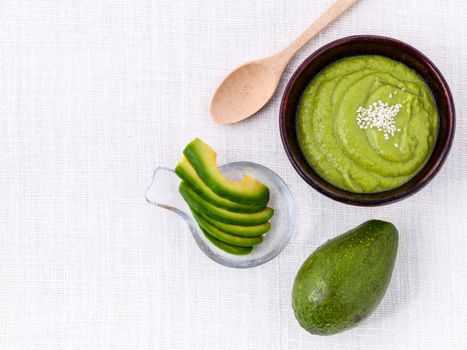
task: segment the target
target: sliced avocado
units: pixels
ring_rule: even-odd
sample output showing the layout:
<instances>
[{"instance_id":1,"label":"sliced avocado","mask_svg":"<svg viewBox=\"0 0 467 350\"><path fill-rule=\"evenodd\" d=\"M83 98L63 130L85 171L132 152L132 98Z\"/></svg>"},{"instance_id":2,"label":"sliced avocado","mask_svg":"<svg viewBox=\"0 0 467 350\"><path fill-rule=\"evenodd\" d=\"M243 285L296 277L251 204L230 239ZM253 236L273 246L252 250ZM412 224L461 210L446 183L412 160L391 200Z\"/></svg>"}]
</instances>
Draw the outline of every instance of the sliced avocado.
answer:
<instances>
[{"instance_id":1,"label":"sliced avocado","mask_svg":"<svg viewBox=\"0 0 467 350\"><path fill-rule=\"evenodd\" d=\"M263 210L266 207L266 203L258 205L259 204L254 204L250 205L238 203L222 197L210 189L197 174L195 170L184 155L182 159L175 169L176 174L184 181L190 185L193 190L207 201L216 206L236 212L253 213Z\"/></svg>"},{"instance_id":2,"label":"sliced avocado","mask_svg":"<svg viewBox=\"0 0 467 350\"><path fill-rule=\"evenodd\" d=\"M248 247L255 246L263 241L263 236L253 237L242 237L226 233L220 230L209 224L205 221L198 215L192 210L193 215L201 228L213 237L219 240L232 245L244 247Z\"/></svg>"},{"instance_id":3,"label":"sliced avocado","mask_svg":"<svg viewBox=\"0 0 467 350\"><path fill-rule=\"evenodd\" d=\"M247 255L252 252L253 248L254 247L244 247L234 246L223 242L211 236L206 232L203 229L203 232L207 239L214 245L220 249L228 253L235 255Z\"/></svg>"},{"instance_id":4,"label":"sliced avocado","mask_svg":"<svg viewBox=\"0 0 467 350\"><path fill-rule=\"evenodd\" d=\"M236 182L225 178L218 168L216 161L217 154L213 149L198 138L196 138L187 145L183 152L185 156L189 161L198 175L208 187L220 196L231 200L237 202L249 205L257 204L258 205L266 204L269 200L269 190L267 186L256 180L248 176L244 176L240 181Z\"/></svg>"},{"instance_id":5,"label":"sliced avocado","mask_svg":"<svg viewBox=\"0 0 467 350\"><path fill-rule=\"evenodd\" d=\"M263 224L252 226L246 226L227 224L213 219L199 211L198 215L206 222L220 230L227 233L243 237L254 237L261 236L269 231L271 227L271 223L267 222Z\"/></svg>"},{"instance_id":6,"label":"sliced avocado","mask_svg":"<svg viewBox=\"0 0 467 350\"><path fill-rule=\"evenodd\" d=\"M273 209L268 207L261 211L256 213L238 213L229 211L225 209L219 208L207 202L189 187L186 183L182 181L179 187L179 191L182 196L190 207L192 207L197 213L201 212L216 220L230 224L249 226L262 224L268 222L274 213Z\"/></svg>"}]
</instances>

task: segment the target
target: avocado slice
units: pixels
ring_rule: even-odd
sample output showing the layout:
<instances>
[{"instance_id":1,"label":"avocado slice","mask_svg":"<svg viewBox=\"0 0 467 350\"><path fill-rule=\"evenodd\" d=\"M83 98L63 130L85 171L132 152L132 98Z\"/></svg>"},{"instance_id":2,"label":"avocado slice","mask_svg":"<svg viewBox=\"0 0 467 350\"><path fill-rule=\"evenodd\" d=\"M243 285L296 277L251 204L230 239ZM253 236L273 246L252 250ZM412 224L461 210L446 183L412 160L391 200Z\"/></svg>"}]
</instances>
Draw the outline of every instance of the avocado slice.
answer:
<instances>
[{"instance_id":1,"label":"avocado slice","mask_svg":"<svg viewBox=\"0 0 467 350\"><path fill-rule=\"evenodd\" d=\"M220 196L231 200L237 202L249 205L261 205L266 204L269 200L269 188L260 182L248 176L244 176L240 181L236 182L225 178L218 168L216 161L217 154L213 149L198 138L196 138L187 145L183 152L185 156L189 161L198 175L208 187Z\"/></svg>"},{"instance_id":2,"label":"avocado slice","mask_svg":"<svg viewBox=\"0 0 467 350\"><path fill-rule=\"evenodd\" d=\"M176 174L192 188L195 192L213 205L236 212L253 213L261 211L266 207L266 203L258 205L256 204L249 205L235 202L220 196L209 188L197 174L195 170L186 157L184 155L175 169Z\"/></svg>"},{"instance_id":3,"label":"avocado slice","mask_svg":"<svg viewBox=\"0 0 467 350\"><path fill-rule=\"evenodd\" d=\"M213 237L219 240L232 245L244 247L250 247L258 244L262 242L263 238L262 236L252 237L242 237L229 234L222 231L209 224L205 221L198 215L192 210L193 215L201 228Z\"/></svg>"},{"instance_id":4,"label":"avocado slice","mask_svg":"<svg viewBox=\"0 0 467 350\"><path fill-rule=\"evenodd\" d=\"M269 231L271 227L271 223L267 222L263 224L252 226L245 226L228 224L215 220L204 214L198 211L197 215L201 217L204 221L222 231L226 233L232 234L237 236L246 237L254 237L261 236Z\"/></svg>"},{"instance_id":5,"label":"avocado slice","mask_svg":"<svg viewBox=\"0 0 467 350\"><path fill-rule=\"evenodd\" d=\"M253 249L253 247L241 247L228 244L221 241L211 236L206 232L202 230L207 239L214 245L220 249L228 253L235 255L247 255L251 253Z\"/></svg>"},{"instance_id":6,"label":"avocado slice","mask_svg":"<svg viewBox=\"0 0 467 350\"><path fill-rule=\"evenodd\" d=\"M302 327L311 333L322 335L331 335L353 327L371 314L376 308L382 299L390 281L396 258L398 246L398 232L394 225L388 222L376 220L370 220L347 232L328 241L312 253L303 264L298 272L293 285L292 296L292 304L295 316Z\"/></svg>"},{"instance_id":7,"label":"avocado slice","mask_svg":"<svg viewBox=\"0 0 467 350\"><path fill-rule=\"evenodd\" d=\"M238 213L229 211L225 209L219 208L207 202L194 191L184 182L182 181L179 186L179 191L182 196L190 207L191 207L197 212L201 212L216 220L230 224L249 226L262 224L268 222L274 213L273 209L268 207L261 211L256 213Z\"/></svg>"}]
</instances>

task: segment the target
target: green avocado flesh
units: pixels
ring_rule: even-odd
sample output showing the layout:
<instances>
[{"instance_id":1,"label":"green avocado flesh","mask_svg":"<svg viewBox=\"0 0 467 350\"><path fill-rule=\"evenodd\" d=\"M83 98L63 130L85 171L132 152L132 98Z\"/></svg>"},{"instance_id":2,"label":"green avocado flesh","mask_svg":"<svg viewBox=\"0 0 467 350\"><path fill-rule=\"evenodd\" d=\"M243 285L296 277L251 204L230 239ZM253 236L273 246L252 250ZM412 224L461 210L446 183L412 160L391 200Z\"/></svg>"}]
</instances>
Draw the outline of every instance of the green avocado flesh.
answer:
<instances>
[{"instance_id":1,"label":"green avocado flesh","mask_svg":"<svg viewBox=\"0 0 467 350\"><path fill-rule=\"evenodd\" d=\"M231 245L223 242L213 237L208 233L206 231L202 230L207 239L214 245L220 249L228 253L235 255L247 255L251 253L253 249L253 247L243 247Z\"/></svg>"},{"instance_id":2,"label":"green avocado flesh","mask_svg":"<svg viewBox=\"0 0 467 350\"><path fill-rule=\"evenodd\" d=\"M245 226L228 224L215 220L211 218L207 215L202 213L195 213L199 216L206 222L218 229L226 233L232 234L237 236L246 237L256 237L261 236L269 231L271 227L271 223L267 222L263 224L252 226Z\"/></svg>"},{"instance_id":3,"label":"green avocado flesh","mask_svg":"<svg viewBox=\"0 0 467 350\"><path fill-rule=\"evenodd\" d=\"M226 233L209 224L193 211L192 212L200 227L211 236L219 240L232 245L244 247L251 247L256 245L262 242L263 240L262 236L254 237L242 237Z\"/></svg>"},{"instance_id":4,"label":"green avocado flesh","mask_svg":"<svg viewBox=\"0 0 467 350\"><path fill-rule=\"evenodd\" d=\"M397 253L398 241L398 232L394 225L385 221L371 220L327 242L310 255L300 268L294 282L292 294L292 304L295 316L302 327L313 334L330 335L346 330L355 326L373 312L382 299L390 281Z\"/></svg>"},{"instance_id":5,"label":"green avocado flesh","mask_svg":"<svg viewBox=\"0 0 467 350\"><path fill-rule=\"evenodd\" d=\"M355 56L338 61L324 69L310 82L299 101L296 123L298 139L302 151L311 166L323 179L340 188L355 193L374 193L396 188L407 182L418 173L430 157L437 138L439 119L436 105L430 90L420 76L404 64L382 56ZM385 136L385 132L376 128L361 128L357 122L357 110L361 107L365 108L381 102L390 106L400 104L401 108L394 118L396 130L393 135Z\"/></svg>"},{"instance_id":6,"label":"green avocado flesh","mask_svg":"<svg viewBox=\"0 0 467 350\"><path fill-rule=\"evenodd\" d=\"M185 156L182 159L175 169L176 174L184 181L199 195L212 204L222 208L237 212L254 213L262 210L266 207L266 203L259 205L249 205L231 201L231 200L221 197L213 191L201 180L192 166Z\"/></svg>"},{"instance_id":7,"label":"green avocado flesh","mask_svg":"<svg viewBox=\"0 0 467 350\"><path fill-rule=\"evenodd\" d=\"M236 182L225 178L219 170L216 163L216 152L209 146L197 138L188 144L184 150L182 159L176 167L175 172L182 181L179 186L179 191L190 208L195 219L200 229L209 241L218 248L230 254L239 255L251 254L253 247L263 242L263 235L269 231L271 227L270 220L274 213L273 209L266 207L269 200L269 188L260 182L248 176L244 176L241 181Z\"/></svg>"},{"instance_id":8,"label":"green avocado flesh","mask_svg":"<svg viewBox=\"0 0 467 350\"><path fill-rule=\"evenodd\" d=\"M269 200L269 188L260 182L248 176L244 176L242 180L237 182L225 178L219 170L216 161L217 154L213 149L198 138L196 138L185 147L183 153L196 172L199 177L210 189L221 197L228 199L232 201L252 206L265 206Z\"/></svg>"},{"instance_id":9,"label":"green avocado flesh","mask_svg":"<svg viewBox=\"0 0 467 350\"><path fill-rule=\"evenodd\" d=\"M201 212L218 221L229 224L249 226L257 225L265 223L269 221L273 214L273 209L268 208L256 213L242 213L232 212L215 206L207 202L188 186L185 182L180 182L179 191L189 206L197 212Z\"/></svg>"}]
</instances>

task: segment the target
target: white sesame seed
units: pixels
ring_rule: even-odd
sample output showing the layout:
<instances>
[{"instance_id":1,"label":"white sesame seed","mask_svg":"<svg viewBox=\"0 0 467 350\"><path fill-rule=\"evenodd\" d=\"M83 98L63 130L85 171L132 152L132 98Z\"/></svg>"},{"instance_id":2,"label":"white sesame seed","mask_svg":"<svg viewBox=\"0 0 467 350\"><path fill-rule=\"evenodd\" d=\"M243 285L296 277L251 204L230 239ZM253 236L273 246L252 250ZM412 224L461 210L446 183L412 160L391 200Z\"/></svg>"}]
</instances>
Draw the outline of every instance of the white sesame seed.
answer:
<instances>
[{"instance_id":1,"label":"white sesame seed","mask_svg":"<svg viewBox=\"0 0 467 350\"><path fill-rule=\"evenodd\" d=\"M357 115L356 120L360 129L375 128L380 132L384 132L384 139L388 140L390 136L394 136L395 132L400 132L401 130L395 126L395 121L394 119L402 108L402 104L399 103L394 105L390 105L381 101L378 101L368 106L368 109L361 106L357 109Z\"/></svg>"}]
</instances>

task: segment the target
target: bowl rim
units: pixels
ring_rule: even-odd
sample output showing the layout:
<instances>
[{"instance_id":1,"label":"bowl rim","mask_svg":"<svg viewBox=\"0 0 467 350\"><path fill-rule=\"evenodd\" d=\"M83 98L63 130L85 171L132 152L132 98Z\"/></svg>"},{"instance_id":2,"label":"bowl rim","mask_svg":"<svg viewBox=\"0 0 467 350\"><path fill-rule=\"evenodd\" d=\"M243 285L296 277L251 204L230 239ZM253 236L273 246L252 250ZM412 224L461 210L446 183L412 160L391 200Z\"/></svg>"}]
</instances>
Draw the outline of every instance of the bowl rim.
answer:
<instances>
[{"instance_id":1,"label":"bowl rim","mask_svg":"<svg viewBox=\"0 0 467 350\"><path fill-rule=\"evenodd\" d=\"M385 36L373 35L352 35L335 40L321 47L308 56L295 71L289 80L282 96L279 114L279 125L282 143L288 158L294 168L305 182L320 193L336 201L347 204L359 206L380 206L396 202L411 196L418 192L430 182L440 170L446 160L453 143L456 122L454 100L447 82L440 71L428 57L416 48L400 40ZM425 175L405 191L395 191L409 182L407 182L391 190L373 193L356 193L340 189L322 178L317 174L310 174L299 164L292 150L285 125L287 118L286 109L289 103L293 103L289 97L298 79L304 72L318 57L339 46L356 42L370 42L383 43L408 52L415 60L428 69L438 82L447 107L446 119L447 125L447 136L438 156L432 164L428 164L433 154L419 172L429 165L428 169ZM329 62L330 65L340 59L336 59ZM386 194L387 198L380 198L381 194ZM353 57L351 54L343 57ZM325 182L325 187L319 182ZM431 90L430 84L426 83ZM354 54L357 56L362 54ZM390 192L394 192L391 196Z\"/></svg>"}]
</instances>

